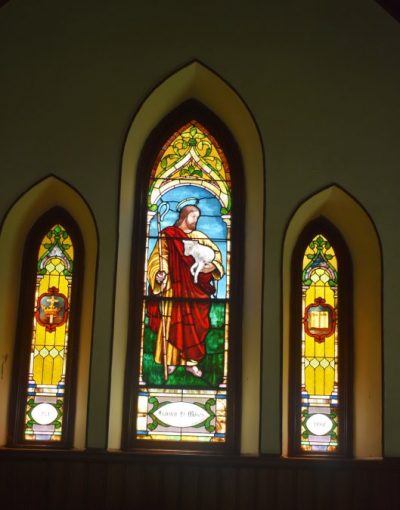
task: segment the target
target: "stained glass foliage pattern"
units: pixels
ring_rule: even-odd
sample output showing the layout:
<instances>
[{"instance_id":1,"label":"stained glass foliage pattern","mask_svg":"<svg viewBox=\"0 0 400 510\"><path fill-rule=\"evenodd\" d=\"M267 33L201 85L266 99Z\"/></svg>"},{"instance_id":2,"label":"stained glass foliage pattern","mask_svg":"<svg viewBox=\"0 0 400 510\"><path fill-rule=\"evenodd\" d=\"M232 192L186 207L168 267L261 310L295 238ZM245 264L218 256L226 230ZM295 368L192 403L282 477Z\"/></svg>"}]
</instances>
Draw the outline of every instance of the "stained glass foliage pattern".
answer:
<instances>
[{"instance_id":1,"label":"stained glass foliage pattern","mask_svg":"<svg viewBox=\"0 0 400 510\"><path fill-rule=\"evenodd\" d=\"M226 442L229 331L231 239L231 184L229 167L225 156L216 140L201 124L194 120L179 128L164 144L151 171L147 199L146 249L144 272L139 387L136 427L136 438L142 440L155 440L185 442Z\"/></svg>"},{"instance_id":2,"label":"stained glass foliage pattern","mask_svg":"<svg viewBox=\"0 0 400 510\"><path fill-rule=\"evenodd\" d=\"M69 328L69 314L74 258L74 249L70 236L63 226L55 223L49 230L42 240L38 251L36 276L35 299L33 305L33 324L27 393L24 435L25 440L38 441L60 441L63 433L64 400Z\"/></svg>"},{"instance_id":3,"label":"stained glass foliage pattern","mask_svg":"<svg viewBox=\"0 0 400 510\"><path fill-rule=\"evenodd\" d=\"M301 449L304 451L325 453L337 451L339 438L338 405L338 319L337 315L338 297L338 264L334 249L324 235L318 234L310 242L305 252L303 260L302 283L302 299L303 321L302 333L301 410Z\"/></svg>"}]
</instances>

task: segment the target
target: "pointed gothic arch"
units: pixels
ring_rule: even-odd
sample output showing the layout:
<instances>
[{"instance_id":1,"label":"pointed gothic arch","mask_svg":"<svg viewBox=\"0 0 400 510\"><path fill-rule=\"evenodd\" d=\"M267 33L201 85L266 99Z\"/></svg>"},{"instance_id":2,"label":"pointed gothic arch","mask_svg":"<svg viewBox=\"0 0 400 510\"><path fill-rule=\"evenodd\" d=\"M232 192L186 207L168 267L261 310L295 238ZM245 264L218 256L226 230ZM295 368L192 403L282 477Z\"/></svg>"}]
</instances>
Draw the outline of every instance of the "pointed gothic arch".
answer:
<instances>
[{"instance_id":1,"label":"pointed gothic arch","mask_svg":"<svg viewBox=\"0 0 400 510\"><path fill-rule=\"evenodd\" d=\"M0 327L0 352L2 376L0 380L0 390L3 395L10 395L13 389L12 368L14 360L17 325L20 320L18 303L20 292L24 244L34 224L48 211L56 207L62 207L78 225L85 243L85 250L83 263L85 270L82 282L82 299L85 304L85 312L81 317L79 332L79 340L76 387L76 411L74 417L74 433L69 442L76 448L84 448L85 442L89 368L93 313L93 302L97 257L97 231L93 216L87 204L79 193L68 184L54 176L50 175L32 186L11 205L1 225L0 236L0 256L2 285L0 289L1 316ZM4 397L0 402L0 443L5 444L7 440L7 426L14 401Z\"/></svg>"},{"instance_id":2,"label":"pointed gothic arch","mask_svg":"<svg viewBox=\"0 0 400 510\"><path fill-rule=\"evenodd\" d=\"M231 132L239 147L243 159L244 189L246 205L246 217L244 245L246 264L244 268L242 382L241 451L247 453L258 453L260 374L262 269L263 245L264 171L263 152L259 134L254 120L242 100L230 86L210 69L198 62L192 62L171 75L155 88L138 109L128 132L122 159L119 228L119 238L115 312L109 433L109 448L120 448L122 432L123 391L124 385L123 368L126 359L129 315L129 286L126 276L129 272L132 250L130 242L133 229L136 178L141 151L149 134L167 114L189 99L196 99L221 119Z\"/></svg>"},{"instance_id":3,"label":"pointed gothic arch","mask_svg":"<svg viewBox=\"0 0 400 510\"><path fill-rule=\"evenodd\" d=\"M290 335L289 429L288 434L290 455L309 455L350 456L352 452L352 397L353 309L352 262L346 245L339 231L324 217L319 217L309 223L301 233L294 247L291 264L291 284L290 307L291 312Z\"/></svg>"},{"instance_id":4,"label":"pointed gothic arch","mask_svg":"<svg viewBox=\"0 0 400 510\"><path fill-rule=\"evenodd\" d=\"M84 254L82 237L78 225L64 209L56 207L51 209L41 216L31 229L25 243L23 259L18 323L16 333L13 385L10 397L9 446L19 446L68 448L72 446L76 396L77 354L79 347L79 327L82 308L82 274Z\"/></svg>"},{"instance_id":5,"label":"pointed gothic arch","mask_svg":"<svg viewBox=\"0 0 400 510\"><path fill-rule=\"evenodd\" d=\"M238 410L240 406L241 321L243 244L242 228L244 211L241 156L231 135L217 117L198 102L190 100L169 115L156 127L145 145L139 165L135 219L136 227L132 236L137 249L132 255L132 279L129 345L126 368L126 387L131 389L126 393L125 416L126 431L125 447L179 448L236 450L238 446ZM212 252L212 272L194 272L192 268L193 259L186 249L188 245L195 250L199 245ZM189 213L198 217L190 229L179 226ZM182 421L170 419L168 413L176 414L178 406ZM157 279L162 272L165 276L165 285L161 285ZM136 374L137 384L132 384ZM200 414L194 421L193 414Z\"/></svg>"},{"instance_id":6,"label":"pointed gothic arch","mask_svg":"<svg viewBox=\"0 0 400 510\"><path fill-rule=\"evenodd\" d=\"M348 193L337 185L333 185L316 193L303 202L295 211L288 225L283 246L282 275L283 279L282 302L283 330L283 370L282 401L283 405L282 440L282 453L288 455L290 441L288 435L289 425L290 351L289 342L291 318L290 300L291 288L291 258L296 244L301 234L308 224L317 218L323 216L337 229L347 246L353 265L353 336L352 341L353 353L352 406L353 423L352 442L353 456L358 457L381 457L383 452L382 393L382 305L381 301L382 271L381 247L375 226L365 209Z\"/></svg>"}]
</instances>

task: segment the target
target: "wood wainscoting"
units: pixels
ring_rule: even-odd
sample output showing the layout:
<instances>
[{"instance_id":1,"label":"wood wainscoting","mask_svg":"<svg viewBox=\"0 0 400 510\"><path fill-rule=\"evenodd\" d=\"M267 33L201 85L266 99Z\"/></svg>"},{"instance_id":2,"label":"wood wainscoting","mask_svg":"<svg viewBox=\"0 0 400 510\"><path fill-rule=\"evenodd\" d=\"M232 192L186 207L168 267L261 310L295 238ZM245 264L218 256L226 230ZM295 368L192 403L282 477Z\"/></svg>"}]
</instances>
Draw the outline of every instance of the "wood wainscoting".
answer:
<instances>
[{"instance_id":1,"label":"wood wainscoting","mask_svg":"<svg viewBox=\"0 0 400 510\"><path fill-rule=\"evenodd\" d=\"M115 452L33 451L2 448L0 452L0 509L5 510L128 510L136 509L237 510L241 509L302 510L392 510L400 508L400 459L369 460L305 459L271 457L221 456L140 452Z\"/></svg>"}]
</instances>

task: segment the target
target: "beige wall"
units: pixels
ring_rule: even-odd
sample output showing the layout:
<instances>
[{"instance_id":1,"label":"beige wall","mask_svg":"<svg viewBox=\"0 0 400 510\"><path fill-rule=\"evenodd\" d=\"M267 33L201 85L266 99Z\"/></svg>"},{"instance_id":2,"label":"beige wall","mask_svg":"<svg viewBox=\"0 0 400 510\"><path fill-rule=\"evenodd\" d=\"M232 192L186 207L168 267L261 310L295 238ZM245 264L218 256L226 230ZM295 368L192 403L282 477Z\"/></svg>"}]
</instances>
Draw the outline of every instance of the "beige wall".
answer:
<instances>
[{"instance_id":1,"label":"beige wall","mask_svg":"<svg viewBox=\"0 0 400 510\"><path fill-rule=\"evenodd\" d=\"M252 303L255 313L263 316L262 353L260 441L262 452L277 453L281 452L282 294L282 256L287 224L301 203L320 190L336 183L357 200L369 215L381 241L383 261L384 422L385 454L400 455L400 438L397 432L400 415L400 325L397 318L400 242L396 220L399 216L400 108L400 26L372 0L344 0L329 4L315 0L300 3L256 0L248 3L220 2L185 3L157 1L147 4L121 0L102 2L91 0L66 5L49 1L13 0L0 9L0 176L0 218L4 218L19 196L42 178L53 173L79 191L92 212L98 229L99 243L89 395L87 445L94 447L107 446L112 347L116 332L113 320L120 221L120 178L126 134L153 91L175 72L196 59L218 75L252 114L265 157L265 218L255 215L249 219L265 229L264 251L255 243L256 256L264 256L263 302L257 297ZM216 113L234 126L232 102L213 99ZM248 166L248 176L258 176L259 170ZM246 416L247 421L257 420L257 416ZM207 103L213 105L212 89ZM0 278L4 278L4 267L0 267ZM180 94L172 92L175 102Z\"/></svg>"}]
</instances>

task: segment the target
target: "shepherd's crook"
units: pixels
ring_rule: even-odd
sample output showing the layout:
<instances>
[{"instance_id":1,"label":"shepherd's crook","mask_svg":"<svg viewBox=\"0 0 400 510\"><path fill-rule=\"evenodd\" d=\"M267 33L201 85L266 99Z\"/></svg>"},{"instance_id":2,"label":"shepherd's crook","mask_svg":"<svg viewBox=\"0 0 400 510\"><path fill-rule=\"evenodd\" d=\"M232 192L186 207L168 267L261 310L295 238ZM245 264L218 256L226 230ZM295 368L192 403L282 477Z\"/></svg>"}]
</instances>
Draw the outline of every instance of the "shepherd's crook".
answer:
<instances>
[{"instance_id":1,"label":"shepherd's crook","mask_svg":"<svg viewBox=\"0 0 400 510\"><path fill-rule=\"evenodd\" d=\"M157 217L158 244L159 264L159 268L160 272L164 272L163 263L162 250L161 227L161 222L167 213L169 209L169 202L163 202L158 206ZM161 298L160 306L161 310L162 331L163 353L164 380L167 381L168 379L167 351L166 330L165 304L163 299ZM161 283L161 289L160 294L162 298L164 282L164 279Z\"/></svg>"}]
</instances>

